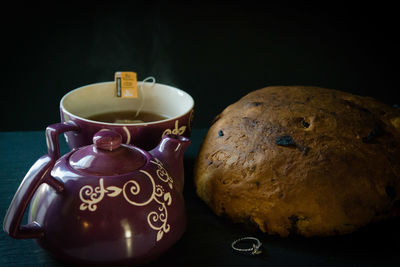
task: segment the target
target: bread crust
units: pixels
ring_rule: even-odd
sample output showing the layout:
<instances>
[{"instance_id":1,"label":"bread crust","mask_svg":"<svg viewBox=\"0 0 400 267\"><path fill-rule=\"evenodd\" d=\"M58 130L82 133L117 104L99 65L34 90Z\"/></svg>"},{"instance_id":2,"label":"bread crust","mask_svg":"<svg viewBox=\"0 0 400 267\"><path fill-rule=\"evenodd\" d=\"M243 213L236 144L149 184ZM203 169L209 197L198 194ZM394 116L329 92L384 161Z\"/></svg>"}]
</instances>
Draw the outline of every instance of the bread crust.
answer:
<instances>
[{"instance_id":1,"label":"bread crust","mask_svg":"<svg viewBox=\"0 0 400 267\"><path fill-rule=\"evenodd\" d=\"M400 182L400 111L369 97L363 97L335 90L308 86L271 86L250 93L228 107L216 117L201 145L195 166L194 177L197 195L208 204L217 215L228 216L236 222L254 222L263 232L285 236L296 234L306 236L323 236L349 233L371 222L399 215Z\"/></svg>"}]
</instances>

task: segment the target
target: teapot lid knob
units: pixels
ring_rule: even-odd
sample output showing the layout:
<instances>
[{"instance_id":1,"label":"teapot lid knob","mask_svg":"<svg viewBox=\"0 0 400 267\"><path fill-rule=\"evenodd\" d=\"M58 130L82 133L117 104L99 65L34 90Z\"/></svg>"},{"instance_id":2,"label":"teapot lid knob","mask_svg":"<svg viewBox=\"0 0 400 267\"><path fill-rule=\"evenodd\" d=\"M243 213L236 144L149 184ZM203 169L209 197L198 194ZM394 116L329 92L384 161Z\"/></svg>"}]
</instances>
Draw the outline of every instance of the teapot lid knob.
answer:
<instances>
[{"instance_id":1,"label":"teapot lid knob","mask_svg":"<svg viewBox=\"0 0 400 267\"><path fill-rule=\"evenodd\" d=\"M93 142L96 148L102 149L105 150L112 151L120 147L122 140L122 136L118 133L114 131L106 129L103 129L95 134L93 137Z\"/></svg>"},{"instance_id":2,"label":"teapot lid knob","mask_svg":"<svg viewBox=\"0 0 400 267\"><path fill-rule=\"evenodd\" d=\"M143 167L151 158L144 151L131 145L126 145L122 144L122 136L116 131L103 129L96 133L93 138L93 145L84 146L73 152L69 158L69 165L80 173L97 176L111 176L129 173L137 170Z\"/></svg>"}]
</instances>

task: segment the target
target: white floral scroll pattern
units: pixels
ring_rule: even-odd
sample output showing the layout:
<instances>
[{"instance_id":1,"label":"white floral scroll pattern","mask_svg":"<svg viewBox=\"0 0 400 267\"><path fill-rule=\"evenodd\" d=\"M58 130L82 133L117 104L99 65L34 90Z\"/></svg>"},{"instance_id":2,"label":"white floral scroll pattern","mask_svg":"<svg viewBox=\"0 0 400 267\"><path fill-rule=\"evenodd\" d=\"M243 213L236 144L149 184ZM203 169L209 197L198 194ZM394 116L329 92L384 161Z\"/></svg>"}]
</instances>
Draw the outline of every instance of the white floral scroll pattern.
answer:
<instances>
[{"instance_id":1,"label":"white floral scroll pattern","mask_svg":"<svg viewBox=\"0 0 400 267\"><path fill-rule=\"evenodd\" d=\"M168 223L168 213L167 206L172 205L172 197L170 192L165 192L164 188L160 185L156 185L153 177L147 172L141 169L140 172L146 175L149 179L152 185L152 191L151 195L147 200L140 202L133 201L130 197L140 194L141 188L138 182L134 180L126 181L122 188L115 186L109 186L105 187L104 182L104 178L99 178L99 185L93 188L92 186L86 185L81 188L79 194L80 199L82 202L79 208L83 211L88 210L92 212L96 211L98 204L102 201L105 196L112 197L117 197L122 193L125 200L132 205L137 206L145 206L154 200L157 204L157 209L149 213L147 217L147 222L151 228L157 231L156 241L161 240L165 233L170 232L170 226ZM173 188L173 180L159 160L155 158L155 161L150 161L158 167L156 173L158 178L162 181L168 184L171 189Z\"/></svg>"},{"instance_id":2,"label":"white floral scroll pattern","mask_svg":"<svg viewBox=\"0 0 400 267\"><path fill-rule=\"evenodd\" d=\"M162 186L157 185L156 187L154 200L160 205L157 211L153 211L148 214L147 219L149 226L153 229L157 231L156 241L160 241L164 234L170 232L170 226L167 222L168 218L168 213L166 207L166 205L170 206L172 202L172 198L169 192L165 193Z\"/></svg>"},{"instance_id":3,"label":"white floral scroll pattern","mask_svg":"<svg viewBox=\"0 0 400 267\"><path fill-rule=\"evenodd\" d=\"M154 160L149 161L151 162L158 166L156 173L159 179L164 182L168 183L169 186L172 190L173 186L173 180L171 176L168 173L161 162L161 161L156 158L154 158Z\"/></svg>"},{"instance_id":4,"label":"white floral scroll pattern","mask_svg":"<svg viewBox=\"0 0 400 267\"><path fill-rule=\"evenodd\" d=\"M177 119L175 122L175 128L173 129L167 129L163 132L162 137L163 137L168 134L181 135L185 132L186 128L186 126L183 126L179 127L179 122Z\"/></svg>"}]
</instances>

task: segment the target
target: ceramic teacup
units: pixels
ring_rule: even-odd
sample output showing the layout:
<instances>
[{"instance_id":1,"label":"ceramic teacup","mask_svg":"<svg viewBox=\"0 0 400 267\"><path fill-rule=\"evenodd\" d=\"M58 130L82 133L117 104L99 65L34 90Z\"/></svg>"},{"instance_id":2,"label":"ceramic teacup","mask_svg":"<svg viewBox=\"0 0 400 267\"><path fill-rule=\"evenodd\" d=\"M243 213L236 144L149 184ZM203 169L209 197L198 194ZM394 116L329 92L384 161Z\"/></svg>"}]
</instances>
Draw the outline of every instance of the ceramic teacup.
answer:
<instances>
[{"instance_id":1,"label":"ceramic teacup","mask_svg":"<svg viewBox=\"0 0 400 267\"><path fill-rule=\"evenodd\" d=\"M71 149L91 144L93 135L100 130L105 129L110 129L119 133L123 139L123 143L136 145L144 149L150 149L154 148L165 134L174 134L189 137L192 125L194 101L192 97L187 93L175 87L157 83L138 82L138 87L142 86L142 93L139 92L138 98L126 98L116 97L115 90L115 82L102 82L83 86L69 92L61 99L60 103L61 123L64 127L48 127L48 131L55 128L59 129L60 133L64 132L67 143ZM90 119L93 115L110 112L133 111L140 109L141 106L141 112L147 112L161 114L168 118L155 121L145 122L103 122Z\"/></svg>"}]
</instances>

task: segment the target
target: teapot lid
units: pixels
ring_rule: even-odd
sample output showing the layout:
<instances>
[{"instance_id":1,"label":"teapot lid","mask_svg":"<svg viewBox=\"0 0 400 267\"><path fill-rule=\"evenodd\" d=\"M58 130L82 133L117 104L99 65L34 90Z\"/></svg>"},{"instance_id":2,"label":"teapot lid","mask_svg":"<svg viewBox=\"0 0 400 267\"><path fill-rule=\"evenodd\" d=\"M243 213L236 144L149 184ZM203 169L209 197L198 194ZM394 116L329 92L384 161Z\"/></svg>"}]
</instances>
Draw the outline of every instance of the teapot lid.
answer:
<instances>
[{"instance_id":1,"label":"teapot lid","mask_svg":"<svg viewBox=\"0 0 400 267\"><path fill-rule=\"evenodd\" d=\"M133 146L125 145L121 145L122 139L121 135L114 131L105 129L96 133L93 138L93 145L86 146L79 149L72 154L69 159L69 163L72 168L80 172L87 174L100 176L103 175L108 176L124 174L140 169L148 161L145 152Z\"/></svg>"}]
</instances>

